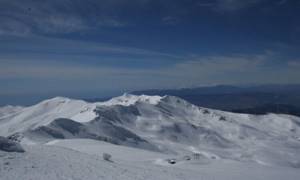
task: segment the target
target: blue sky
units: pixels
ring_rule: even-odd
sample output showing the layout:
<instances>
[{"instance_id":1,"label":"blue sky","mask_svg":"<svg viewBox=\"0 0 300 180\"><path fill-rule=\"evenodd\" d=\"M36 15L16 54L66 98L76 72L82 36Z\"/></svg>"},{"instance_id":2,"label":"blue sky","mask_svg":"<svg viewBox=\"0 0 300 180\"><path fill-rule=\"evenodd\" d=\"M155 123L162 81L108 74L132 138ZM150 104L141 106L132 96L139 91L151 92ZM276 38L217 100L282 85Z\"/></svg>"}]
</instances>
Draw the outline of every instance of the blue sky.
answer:
<instances>
[{"instance_id":1,"label":"blue sky","mask_svg":"<svg viewBox=\"0 0 300 180\"><path fill-rule=\"evenodd\" d=\"M300 83L300 1L293 0L159 0L8 0L0 0L0 95L1 99L0 104L31 103L39 99L53 96L92 97L111 96L127 91L140 89L192 87L219 84L229 84Z\"/></svg>"}]
</instances>

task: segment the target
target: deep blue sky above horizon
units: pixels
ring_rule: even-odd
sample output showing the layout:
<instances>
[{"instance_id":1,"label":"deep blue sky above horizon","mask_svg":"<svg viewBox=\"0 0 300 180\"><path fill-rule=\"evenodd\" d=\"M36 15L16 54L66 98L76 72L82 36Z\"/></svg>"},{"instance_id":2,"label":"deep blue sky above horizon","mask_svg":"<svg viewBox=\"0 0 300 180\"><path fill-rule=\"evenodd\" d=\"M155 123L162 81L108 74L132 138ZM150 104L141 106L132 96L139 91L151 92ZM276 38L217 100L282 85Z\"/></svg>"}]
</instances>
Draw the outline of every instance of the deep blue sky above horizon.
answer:
<instances>
[{"instance_id":1,"label":"deep blue sky above horizon","mask_svg":"<svg viewBox=\"0 0 300 180\"><path fill-rule=\"evenodd\" d=\"M35 97L62 96L89 97L108 96L137 89L172 88L191 87L218 84L261 84L274 83L285 84L300 83L300 1L296 0L0 0L0 95L1 99L0 104L13 103L31 103ZM22 101L15 100L22 97Z\"/></svg>"}]
</instances>

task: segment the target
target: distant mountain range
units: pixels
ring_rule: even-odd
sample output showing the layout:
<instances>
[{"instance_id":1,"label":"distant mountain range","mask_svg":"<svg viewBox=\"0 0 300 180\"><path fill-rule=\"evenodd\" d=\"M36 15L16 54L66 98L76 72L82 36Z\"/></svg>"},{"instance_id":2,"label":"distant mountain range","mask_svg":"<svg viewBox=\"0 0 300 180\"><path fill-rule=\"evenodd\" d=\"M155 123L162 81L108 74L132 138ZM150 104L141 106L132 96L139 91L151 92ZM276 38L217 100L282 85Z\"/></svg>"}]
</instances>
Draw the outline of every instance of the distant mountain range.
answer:
<instances>
[{"instance_id":1,"label":"distant mountain range","mask_svg":"<svg viewBox=\"0 0 300 180\"><path fill-rule=\"evenodd\" d=\"M148 95L170 95L179 97L184 99L194 104L199 106L235 112L239 112L255 114L277 113L282 114L290 114L300 116L300 85L296 84L294 85L267 85L245 86L240 86L222 85L206 87L191 88L177 89L167 89L163 90L155 89L149 90L135 91L131 92L132 94L139 95L143 94Z\"/></svg>"}]
</instances>

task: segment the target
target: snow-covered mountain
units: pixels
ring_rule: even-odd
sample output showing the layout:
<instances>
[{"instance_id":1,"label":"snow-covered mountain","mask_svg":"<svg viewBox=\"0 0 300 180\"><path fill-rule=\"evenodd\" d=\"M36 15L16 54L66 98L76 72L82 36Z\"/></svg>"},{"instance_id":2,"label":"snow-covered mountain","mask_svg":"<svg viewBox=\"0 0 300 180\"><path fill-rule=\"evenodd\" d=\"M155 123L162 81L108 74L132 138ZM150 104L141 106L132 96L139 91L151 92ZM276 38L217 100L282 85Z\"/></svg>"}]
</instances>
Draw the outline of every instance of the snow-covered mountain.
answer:
<instances>
[{"instance_id":1,"label":"snow-covered mountain","mask_svg":"<svg viewBox=\"0 0 300 180\"><path fill-rule=\"evenodd\" d=\"M18 179L19 175L24 175L25 179L65 179L76 177L78 179L98 179L103 176L103 179L118 179L124 175L128 179L199 179L199 167L204 179L224 179L240 179L245 177L238 172L249 175L253 179L261 179L260 173L264 179L297 179L300 175L295 168L300 168L300 117L280 114L257 115L241 114L220 111L196 106L182 99L172 96L138 96L125 94L105 102L90 103L80 100L58 97L43 101L35 105L27 107L8 107L0 108L0 136L5 136L10 141L20 141L26 151L27 155L13 155L0 152L0 160L6 161L3 166L0 162L0 179ZM115 170L106 162L99 161L98 155L110 152L118 163L114 165ZM170 169L168 162L170 158L176 159L178 170ZM112 173L101 173L96 169L109 169ZM28 171L28 162L33 167L39 167L39 172L32 168ZM82 173L78 174L74 168L86 171L86 174ZM49 162L51 166L51 172L47 171ZM10 171L7 166L16 170ZM248 169L256 171L251 173ZM89 174L89 170L95 172ZM42 160L44 157L47 163ZM195 160L190 160L192 156Z\"/></svg>"},{"instance_id":2,"label":"snow-covered mountain","mask_svg":"<svg viewBox=\"0 0 300 180\"><path fill-rule=\"evenodd\" d=\"M105 102L93 103L61 97L46 100L33 106L10 110L1 109L0 126L0 135L18 139L23 143L46 143L55 139L66 139L83 138L99 140L121 145L130 146L160 152L177 154L196 152L201 153L208 158L222 158L243 161L252 161L264 164L274 164L287 166L300 167L300 127L300 118L292 116L271 114L258 116L245 114L238 114L198 107L182 99L171 96L139 96L124 94L123 96L117 97Z\"/></svg>"}]
</instances>

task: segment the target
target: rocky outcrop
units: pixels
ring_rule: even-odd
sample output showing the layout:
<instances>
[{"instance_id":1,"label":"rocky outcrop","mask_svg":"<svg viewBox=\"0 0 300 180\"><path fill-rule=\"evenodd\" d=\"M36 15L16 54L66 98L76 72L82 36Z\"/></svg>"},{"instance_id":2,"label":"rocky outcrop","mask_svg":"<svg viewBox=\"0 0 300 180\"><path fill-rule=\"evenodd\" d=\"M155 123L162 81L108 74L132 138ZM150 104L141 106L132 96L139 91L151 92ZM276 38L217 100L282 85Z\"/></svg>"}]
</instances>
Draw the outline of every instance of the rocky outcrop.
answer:
<instances>
[{"instance_id":1,"label":"rocky outcrop","mask_svg":"<svg viewBox=\"0 0 300 180\"><path fill-rule=\"evenodd\" d=\"M25 151L22 147L18 142L15 142L7 138L0 136L0 149L1 151L12 152L25 152Z\"/></svg>"}]
</instances>

